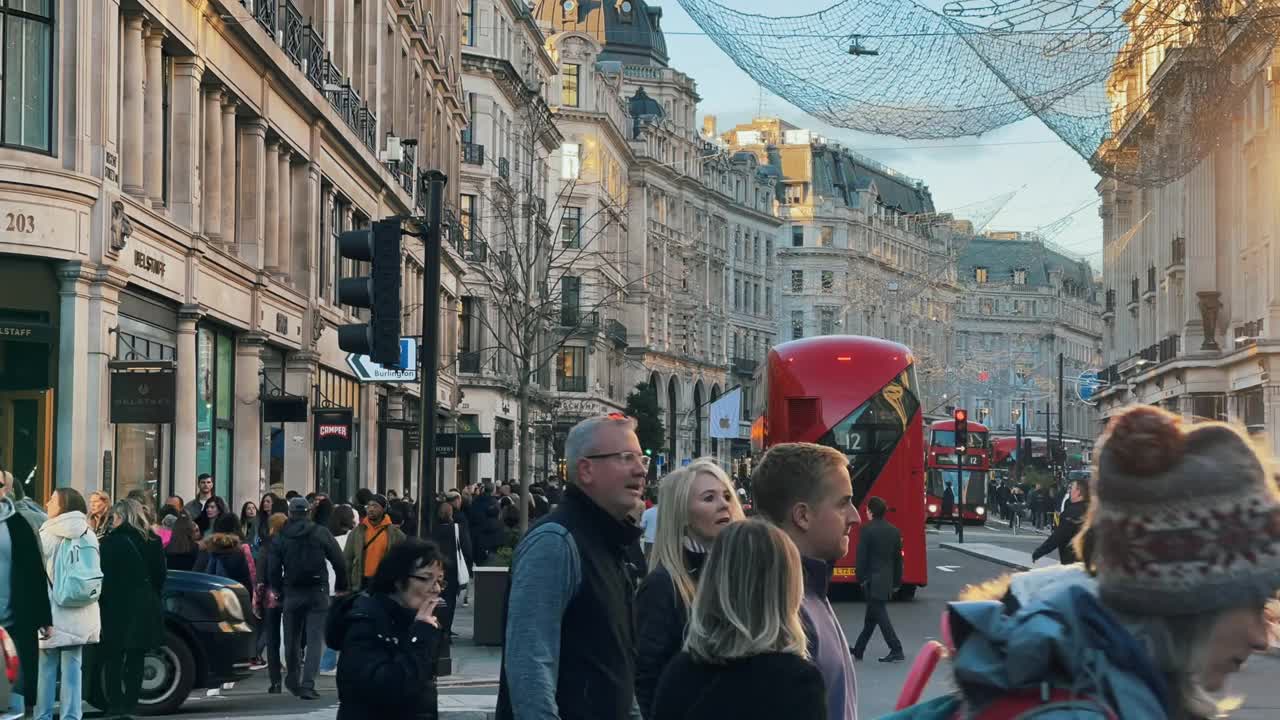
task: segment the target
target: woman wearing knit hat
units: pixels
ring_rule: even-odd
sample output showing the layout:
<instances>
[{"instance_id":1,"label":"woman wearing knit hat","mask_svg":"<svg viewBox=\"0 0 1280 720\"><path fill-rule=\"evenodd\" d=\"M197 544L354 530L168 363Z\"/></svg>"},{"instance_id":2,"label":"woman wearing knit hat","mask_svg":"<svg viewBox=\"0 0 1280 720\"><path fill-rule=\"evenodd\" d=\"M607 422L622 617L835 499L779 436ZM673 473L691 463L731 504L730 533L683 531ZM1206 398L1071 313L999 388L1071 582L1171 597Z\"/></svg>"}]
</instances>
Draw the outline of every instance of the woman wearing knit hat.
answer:
<instances>
[{"instance_id":1,"label":"woman wearing knit hat","mask_svg":"<svg viewBox=\"0 0 1280 720\"><path fill-rule=\"evenodd\" d=\"M1222 716L1239 703L1214 699L1251 654L1268 649L1264 605L1280 591L1280 496L1268 456L1241 430L1222 423L1184 424L1178 416L1151 406L1132 407L1113 419L1101 441L1091 483L1093 501L1076 544L1092 578L1077 565L1064 567L1056 579L1005 603L981 601L951 603L948 614L950 637L960 640L952 655L959 695L916 706L893 718L946 717L947 705L982 710L997 703L1037 704L1047 688L1063 710L1043 717L1100 719L1105 717L1193 720ZM1036 571L1014 576L1010 594L1016 594L1019 578L1036 575Z\"/></svg>"}]
</instances>

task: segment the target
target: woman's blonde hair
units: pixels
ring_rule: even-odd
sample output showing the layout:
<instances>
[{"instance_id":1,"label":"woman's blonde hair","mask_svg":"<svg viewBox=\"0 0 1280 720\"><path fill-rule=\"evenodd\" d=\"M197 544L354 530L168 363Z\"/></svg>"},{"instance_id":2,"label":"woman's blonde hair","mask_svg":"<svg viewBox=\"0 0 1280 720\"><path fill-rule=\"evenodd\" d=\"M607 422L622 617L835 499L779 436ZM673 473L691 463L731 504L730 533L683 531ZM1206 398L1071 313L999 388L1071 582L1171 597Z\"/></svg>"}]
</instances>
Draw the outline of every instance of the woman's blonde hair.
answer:
<instances>
[{"instance_id":1,"label":"woman's blonde hair","mask_svg":"<svg viewBox=\"0 0 1280 720\"><path fill-rule=\"evenodd\" d=\"M696 588L685 558L684 547L689 524L689 508L695 481L700 474L711 475L721 482L730 496L730 512L732 520L736 522L744 519L744 513L731 481L728 476L714 459L700 458L664 477L659 484L657 529L650 572L660 567L666 568L685 607L692 605Z\"/></svg>"},{"instance_id":2,"label":"woman's blonde hair","mask_svg":"<svg viewBox=\"0 0 1280 720\"><path fill-rule=\"evenodd\" d=\"M129 499L124 499L116 502L111 508L107 521L107 528L112 531L120 524L127 524L142 534L144 538L150 534L152 524L149 520L142 504L135 500Z\"/></svg>"},{"instance_id":3,"label":"woman's blonde hair","mask_svg":"<svg viewBox=\"0 0 1280 720\"><path fill-rule=\"evenodd\" d=\"M717 663L772 652L785 652L808 658L806 639L799 615L803 592L801 560L796 547L782 531L763 521L748 520L725 527L716 540L703 572L695 598L684 647L695 660L706 663Z\"/></svg>"}]
</instances>

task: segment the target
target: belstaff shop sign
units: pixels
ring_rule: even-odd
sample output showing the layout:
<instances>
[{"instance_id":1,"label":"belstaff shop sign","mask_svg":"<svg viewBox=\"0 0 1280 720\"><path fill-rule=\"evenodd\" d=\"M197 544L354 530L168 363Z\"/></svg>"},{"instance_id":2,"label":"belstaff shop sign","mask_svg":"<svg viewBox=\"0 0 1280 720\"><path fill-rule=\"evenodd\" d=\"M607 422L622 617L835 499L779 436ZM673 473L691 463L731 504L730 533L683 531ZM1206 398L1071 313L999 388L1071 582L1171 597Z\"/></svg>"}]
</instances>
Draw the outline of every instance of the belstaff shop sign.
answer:
<instances>
[{"instance_id":1,"label":"belstaff shop sign","mask_svg":"<svg viewBox=\"0 0 1280 720\"><path fill-rule=\"evenodd\" d=\"M110 422L118 424L166 424L174 422L176 413L176 371L173 361L151 361L135 362L115 361L110 364L111 375L110 394Z\"/></svg>"},{"instance_id":2,"label":"belstaff shop sign","mask_svg":"<svg viewBox=\"0 0 1280 720\"><path fill-rule=\"evenodd\" d=\"M350 451L352 447L353 423L353 410L349 408L328 408L314 410L314 450L319 451Z\"/></svg>"},{"instance_id":3,"label":"belstaff shop sign","mask_svg":"<svg viewBox=\"0 0 1280 720\"><path fill-rule=\"evenodd\" d=\"M0 320L0 341L11 340L29 342L49 342L54 338L51 326L44 324L9 322Z\"/></svg>"}]
</instances>

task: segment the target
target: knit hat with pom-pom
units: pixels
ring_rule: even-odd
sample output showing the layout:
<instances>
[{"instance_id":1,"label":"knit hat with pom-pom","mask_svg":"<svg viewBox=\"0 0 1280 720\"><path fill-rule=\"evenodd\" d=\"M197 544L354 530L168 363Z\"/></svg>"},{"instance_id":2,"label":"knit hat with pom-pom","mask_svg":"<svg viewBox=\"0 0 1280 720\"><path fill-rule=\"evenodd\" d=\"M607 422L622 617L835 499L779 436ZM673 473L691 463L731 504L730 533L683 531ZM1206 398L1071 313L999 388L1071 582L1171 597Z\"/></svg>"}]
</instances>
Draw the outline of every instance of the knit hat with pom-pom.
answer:
<instances>
[{"instance_id":1,"label":"knit hat with pom-pom","mask_svg":"<svg viewBox=\"0 0 1280 720\"><path fill-rule=\"evenodd\" d=\"M1154 407L1139 405L1113 418L1101 442L1092 479L1093 503L1088 522L1095 544L1094 563L1102 599L1111 607L1136 614L1167 616L1203 613L1263 603L1280 589L1280 493L1271 472L1271 462L1242 431L1222 423L1183 424L1180 417Z\"/></svg>"}]
</instances>

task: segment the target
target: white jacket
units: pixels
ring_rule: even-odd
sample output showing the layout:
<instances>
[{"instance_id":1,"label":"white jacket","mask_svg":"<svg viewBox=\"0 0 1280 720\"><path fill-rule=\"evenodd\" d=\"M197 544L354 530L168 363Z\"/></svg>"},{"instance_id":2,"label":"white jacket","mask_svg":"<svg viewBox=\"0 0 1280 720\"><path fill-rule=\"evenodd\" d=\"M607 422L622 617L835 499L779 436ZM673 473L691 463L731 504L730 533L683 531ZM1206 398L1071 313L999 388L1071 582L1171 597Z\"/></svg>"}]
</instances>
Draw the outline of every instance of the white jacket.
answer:
<instances>
[{"instance_id":1,"label":"white jacket","mask_svg":"<svg viewBox=\"0 0 1280 720\"><path fill-rule=\"evenodd\" d=\"M97 602L81 607L72 608L59 606L54 602L50 587L50 602L54 631L49 640L40 640L39 647L44 649L92 644L99 642L101 630L100 610ZM87 537L97 546L98 541L94 532L89 528L86 516L81 511L69 511L48 520L40 527L40 538L48 576L51 580L57 570L54 566L54 560L59 544L67 539L76 538L88 531Z\"/></svg>"}]
</instances>

